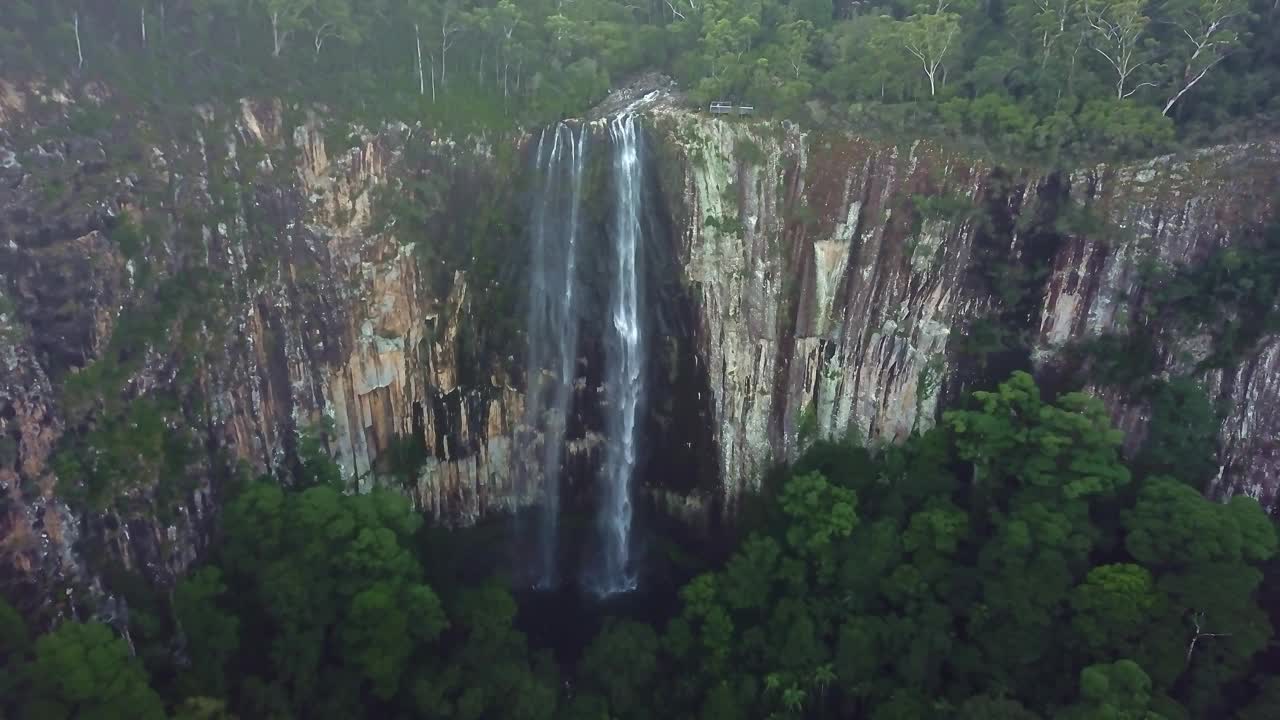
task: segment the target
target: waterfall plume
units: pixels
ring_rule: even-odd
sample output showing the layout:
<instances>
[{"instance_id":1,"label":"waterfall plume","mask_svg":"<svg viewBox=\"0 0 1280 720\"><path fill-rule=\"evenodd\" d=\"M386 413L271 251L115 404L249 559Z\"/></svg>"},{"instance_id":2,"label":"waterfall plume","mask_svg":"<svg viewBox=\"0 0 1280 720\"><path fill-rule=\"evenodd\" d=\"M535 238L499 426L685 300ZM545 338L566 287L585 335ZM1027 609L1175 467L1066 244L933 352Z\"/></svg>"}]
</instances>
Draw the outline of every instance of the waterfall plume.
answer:
<instances>
[{"instance_id":1,"label":"waterfall plume","mask_svg":"<svg viewBox=\"0 0 1280 720\"><path fill-rule=\"evenodd\" d=\"M577 260L581 215L582 182L588 131L563 124L544 130L537 149L536 168L539 185L532 212L530 273L527 327L527 389L526 424L541 436L536 463L542 479L542 507L539 520L536 583L539 588L552 588L559 582L558 557L562 462L576 370L578 322Z\"/></svg>"},{"instance_id":2,"label":"waterfall plume","mask_svg":"<svg viewBox=\"0 0 1280 720\"><path fill-rule=\"evenodd\" d=\"M606 362L606 420L607 446L605 463L600 480L600 500L598 520L601 537L601 561L592 587L598 594L607 595L634 590L637 580L632 561L632 484L637 458L639 408L643 389L643 333L641 325L639 260L643 242L642 209L643 191L642 138L635 115L623 114L609 122L614 193L612 226L613 254Z\"/></svg>"}]
</instances>

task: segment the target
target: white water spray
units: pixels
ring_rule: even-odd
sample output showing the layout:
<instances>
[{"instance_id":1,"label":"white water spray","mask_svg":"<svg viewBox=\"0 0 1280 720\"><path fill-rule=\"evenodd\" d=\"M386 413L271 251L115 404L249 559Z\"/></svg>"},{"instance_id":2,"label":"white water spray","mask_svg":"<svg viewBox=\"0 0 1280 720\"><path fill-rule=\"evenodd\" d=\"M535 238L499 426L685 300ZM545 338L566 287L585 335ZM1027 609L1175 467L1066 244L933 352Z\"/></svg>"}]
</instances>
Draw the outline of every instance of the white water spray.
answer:
<instances>
[{"instance_id":1,"label":"white water spray","mask_svg":"<svg viewBox=\"0 0 1280 720\"><path fill-rule=\"evenodd\" d=\"M637 424L643 385L643 355L638 262L643 239L642 216L643 167L641 161L640 133L634 115L625 114L611 121L609 126L613 153L614 213L613 223L614 257L610 312L608 352L606 373L608 450L602 480L599 522L602 535L602 565L594 588L599 594L607 595L634 590L637 582L631 554L632 508L632 483L637 457Z\"/></svg>"},{"instance_id":2,"label":"white water spray","mask_svg":"<svg viewBox=\"0 0 1280 720\"><path fill-rule=\"evenodd\" d=\"M539 566L535 574L538 588L551 589L559 582L558 549L562 461L576 369L578 315L576 270L587 128L573 129L562 123L553 130L544 130L538 147L536 167L541 184L532 217L528 333L528 375L527 424L541 435L541 452L536 461L543 480L543 506L539 530Z\"/></svg>"}]
</instances>

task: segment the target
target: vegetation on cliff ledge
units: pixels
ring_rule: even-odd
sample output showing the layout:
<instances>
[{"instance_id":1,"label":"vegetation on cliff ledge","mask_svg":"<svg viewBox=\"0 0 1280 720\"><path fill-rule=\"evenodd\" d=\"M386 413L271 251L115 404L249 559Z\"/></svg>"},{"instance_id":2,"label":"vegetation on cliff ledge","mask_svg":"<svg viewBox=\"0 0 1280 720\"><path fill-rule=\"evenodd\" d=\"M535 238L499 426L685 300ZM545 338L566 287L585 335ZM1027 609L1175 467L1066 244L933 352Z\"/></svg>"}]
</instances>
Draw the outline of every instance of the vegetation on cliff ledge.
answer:
<instances>
[{"instance_id":1,"label":"vegetation on cliff ledge","mask_svg":"<svg viewBox=\"0 0 1280 720\"><path fill-rule=\"evenodd\" d=\"M1046 401L1030 376L1020 373L902 446L870 451L850 443L817 442L777 480L776 490L732 556L684 585L675 615L654 621L614 618L567 662L517 630L518 605L499 577L476 585L431 562L433 538L403 498L385 491L344 495L331 472L311 468L312 483L286 490L271 482L247 482L224 512L220 542L208 562L153 607L116 623L125 635L95 623L68 622L33 642L18 615L0 605L1 713L23 718L351 718L355 717L640 719L645 718L1101 718L1276 717L1280 686L1264 672L1273 629L1261 598L1278 590L1270 565L1278 547L1274 524L1252 498L1213 503L1184 481L1122 463L1117 432L1098 401L1078 393Z\"/></svg>"}]
</instances>

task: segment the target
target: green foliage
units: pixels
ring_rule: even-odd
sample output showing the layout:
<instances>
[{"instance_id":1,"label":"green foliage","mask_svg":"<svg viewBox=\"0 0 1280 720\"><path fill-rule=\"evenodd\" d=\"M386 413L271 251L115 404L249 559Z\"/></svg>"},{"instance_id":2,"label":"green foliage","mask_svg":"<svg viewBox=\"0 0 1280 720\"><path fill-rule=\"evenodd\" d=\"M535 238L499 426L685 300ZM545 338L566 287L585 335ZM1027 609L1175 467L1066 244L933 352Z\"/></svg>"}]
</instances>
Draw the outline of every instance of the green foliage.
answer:
<instances>
[{"instance_id":1,"label":"green foliage","mask_svg":"<svg viewBox=\"0 0 1280 720\"><path fill-rule=\"evenodd\" d=\"M1252 233L1239 245L1218 249L1202 264L1192 267L1179 268L1156 279L1154 296L1148 305L1147 314L1164 325L1186 331L1203 327L1213 335L1215 353L1200 363L1202 368L1228 368L1253 346L1262 335L1280 325L1275 303L1280 295L1280 224L1271 224L1264 231Z\"/></svg>"},{"instance_id":2,"label":"green foliage","mask_svg":"<svg viewBox=\"0 0 1280 720\"><path fill-rule=\"evenodd\" d=\"M436 658L418 668L412 687L414 706L421 717L478 719L488 717L506 717L521 720L549 720L555 715L557 675L544 656L531 663L525 637L512 627L517 607L509 592L494 581L480 587L464 591L450 606L461 646L453 656Z\"/></svg>"},{"instance_id":3,"label":"green foliage","mask_svg":"<svg viewBox=\"0 0 1280 720\"><path fill-rule=\"evenodd\" d=\"M143 228L126 216L109 233L110 240L116 244L126 259L133 260L144 260L143 252L148 248L148 239Z\"/></svg>"},{"instance_id":4,"label":"green foliage","mask_svg":"<svg viewBox=\"0 0 1280 720\"><path fill-rule=\"evenodd\" d=\"M1122 156L1140 156L1159 152L1168 149L1175 136L1172 122L1155 108L1126 101L1108 100L1093 100L1085 104L1075 121L1079 134L1080 141L1086 151L1093 154L1116 153Z\"/></svg>"},{"instance_id":5,"label":"green foliage","mask_svg":"<svg viewBox=\"0 0 1280 720\"><path fill-rule=\"evenodd\" d=\"M227 588L223 581L221 572L215 567L200 569L180 582L174 592L173 609L180 629L186 641L186 648L191 661L189 677L185 683L189 694L216 697L225 695L227 688L225 674L229 660L233 658L239 646L239 619L225 609Z\"/></svg>"},{"instance_id":6,"label":"green foliage","mask_svg":"<svg viewBox=\"0 0 1280 720\"><path fill-rule=\"evenodd\" d=\"M622 621L608 623L595 638L585 652L581 661L583 685L605 699L617 718L641 718L651 716L655 700L649 692L658 676L659 637L654 629L644 624Z\"/></svg>"},{"instance_id":7,"label":"green foliage","mask_svg":"<svg viewBox=\"0 0 1280 720\"><path fill-rule=\"evenodd\" d=\"M1096 494L1111 494L1129 482L1129 472L1119 461L1118 451L1124 435L1112 427L1102 402L1081 393L1065 394L1054 406L1043 403L1034 381L1027 373L1018 372L996 392L977 392L974 397L983 405L980 411L957 410L946 413L944 418L956 436L960 457L974 464L975 474L986 482L1009 481L1016 485L1038 489L1036 495L1044 498L1057 497L1073 500Z\"/></svg>"},{"instance_id":8,"label":"green foliage","mask_svg":"<svg viewBox=\"0 0 1280 720\"><path fill-rule=\"evenodd\" d=\"M54 461L60 492L64 497L97 510L103 510L126 501L136 507L150 506L143 493L153 492L162 513L192 488L186 470L192 452L187 436L179 426L182 417L170 403L147 398L141 398L130 403L114 421L106 421L58 453Z\"/></svg>"},{"instance_id":9,"label":"green foliage","mask_svg":"<svg viewBox=\"0 0 1280 720\"><path fill-rule=\"evenodd\" d=\"M764 151L756 141L749 137L742 137L735 141L733 152L733 157L745 167L749 168L759 166L764 164L767 158Z\"/></svg>"},{"instance_id":10,"label":"green foliage","mask_svg":"<svg viewBox=\"0 0 1280 720\"><path fill-rule=\"evenodd\" d=\"M824 553L833 542L848 537L856 523L856 496L852 491L834 486L818 472L792 478L783 489L780 499L780 505L784 514L792 521L785 538L793 549L803 554L816 556Z\"/></svg>"},{"instance_id":11,"label":"green foliage","mask_svg":"<svg viewBox=\"0 0 1280 720\"><path fill-rule=\"evenodd\" d=\"M949 131L979 140L995 152L1058 162L1156 151L1169 146L1176 125L1196 134L1218 133L1228 119L1274 110L1280 54L1273 49L1274 8L1246 0L1184 0L1152 4L1132 0L981 3L868 2L853 7L825 0L720 0L661 3L444 0L379 1L367 7L352 0L200 0L173 6L138 1L22 3L0 29L0 60L9 68L51 79L49 83L99 81L114 91L106 107L77 105L69 121L77 134L100 134L138 107L165 113L211 99L271 95L306 104L322 103L348 120L379 122L391 116L450 132L486 131L586 114L619 81L653 68L677 76L697 105L724 99L750 103L764 112L877 125L896 133Z\"/></svg>"},{"instance_id":12,"label":"green foliage","mask_svg":"<svg viewBox=\"0 0 1280 720\"><path fill-rule=\"evenodd\" d=\"M228 537L222 556L224 570L240 589L240 598L253 598L263 621L275 628L269 637L256 639L268 648L272 675L295 707L318 707L327 701L341 707L352 701L349 695L364 683L376 697L391 698L400 688L407 661L415 648L436 638L447 624L437 597L421 580L422 570L406 547L421 522L403 499L380 491L364 496L345 496L333 485L315 485L297 494L287 494L275 485L253 483L228 507L225 521ZM338 657L347 669L343 682L320 687L316 681L331 674Z\"/></svg>"},{"instance_id":13,"label":"green foliage","mask_svg":"<svg viewBox=\"0 0 1280 720\"><path fill-rule=\"evenodd\" d=\"M73 622L64 624L55 631L36 640L34 660L26 670L29 685L21 716L53 720L79 718L101 718L105 720L162 720L165 716L162 700L151 688L145 671L131 654L129 646L106 626L95 623L82 624Z\"/></svg>"},{"instance_id":14,"label":"green foliage","mask_svg":"<svg viewBox=\"0 0 1280 720\"><path fill-rule=\"evenodd\" d=\"M802 449L807 448L814 440L818 439L819 427L816 406L811 404L805 407L797 424L797 428L796 433L798 446Z\"/></svg>"},{"instance_id":15,"label":"green foliage","mask_svg":"<svg viewBox=\"0 0 1280 720\"><path fill-rule=\"evenodd\" d=\"M1094 567L1082 583L1073 590L1071 597L1073 632L1092 658L1101 658L1131 656L1141 642L1149 620L1163 600L1156 590L1154 578L1146 568L1133 564L1119 564Z\"/></svg>"},{"instance_id":16,"label":"green foliage","mask_svg":"<svg viewBox=\"0 0 1280 720\"><path fill-rule=\"evenodd\" d=\"M1167 383L1163 383L1152 393L1150 417L1145 443L1135 465L1145 475L1164 475L1176 478L1196 488L1204 488L1217 471L1217 454L1219 418L1203 389L1198 383L1186 378L1177 378Z\"/></svg>"},{"instance_id":17,"label":"green foliage","mask_svg":"<svg viewBox=\"0 0 1280 720\"><path fill-rule=\"evenodd\" d=\"M211 698L201 697L188 697L177 709L174 720L236 720L236 716L227 711L225 703Z\"/></svg>"},{"instance_id":18,"label":"green foliage","mask_svg":"<svg viewBox=\"0 0 1280 720\"><path fill-rule=\"evenodd\" d=\"M21 681L16 670L30 647L30 634L25 622L21 616L4 598L0 596L0 698L12 698L17 697ZM0 713L4 712L7 702L0 700Z\"/></svg>"},{"instance_id":19,"label":"green foliage","mask_svg":"<svg viewBox=\"0 0 1280 720\"><path fill-rule=\"evenodd\" d=\"M1145 285L1152 289L1136 310L1136 326L1126 335L1103 335L1080 344L1076 349L1090 382L1121 386L1151 399L1153 416L1151 448L1138 464L1140 468L1175 474L1198 487L1208 479L1212 453L1210 434L1216 434L1214 413L1203 393L1195 388L1193 378L1202 372L1233 367L1255 347L1260 338L1280 326L1277 300L1280 296L1280 225L1272 224L1262 229L1247 229L1239 243L1214 250L1202 264L1170 268L1151 262L1143 269ZM1165 363L1157 349L1179 336L1205 335L1210 339L1210 351L1196 362L1191 374L1164 383L1153 378L1153 371Z\"/></svg>"},{"instance_id":20,"label":"green foliage","mask_svg":"<svg viewBox=\"0 0 1280 720\"><path fill-rule=\"evenodd\" d=\"M843 443L815 442L792 470L778 497L779 510L768 534L749 537L721 571L699 577L682 589L683 613L668 627L663 647L675 661L671 715L708 709L739 717L839 716L918 717L953 710L961 717L1183 717L1182 703L1195 716L1221 716L1224 686L1241 678L1270 630L1257 605L1258 566L1275 552L1275 531L1255 503L1246 499L1218 505L1176 480L1148 480L1135 492L1118 452L1119 439L1098 402L1074 393L1047 404L1029 375L1016 374L994 392L975 392L975 407L947 413L946 424L874 457ZM962 490L946 468L968 462L975 482ZM1185 663L1189 644L1200 632L1192 664Z\"/></svg>"},{"instance_id":21,"label":"green foliage","mask_svg":"<svg viewBox=\"0 0 1280 720\"><path fill-rule=\"evenodd\" d=\"M1171 479L1157 477L1147 481L1139 494L1136 504L1125 520L1127 532L1126 547L1130 554L1145 565L1158 568L1178 568L1201 565L1246 561L1258 563L1270 558L1276 550L1276 538L1265 513L1254 499L1239 496L1226 504L1206 503L1197 490Z\"/></svg>"},{"instance_id":22,"label":"green foliage","mask_svg":"<svg viewBox=\"0 0 1280 720\"><path fill-rule=\"evenodd\" d=\"M341 470L333 460L328 449L328 443L334 432L334 421L325 417L321 422L303 429L299 434L297 453L300 465L300 481L305 485L321 485L339 489L343 484Z\"/></svg>"},{"instance_id":23,"label":"green foliage","mask_svg":"<svg viewBox=\"0 0 1280 720\"><path fill-rule=\"evenodd\" d=\"M501 579L469 585L427 584L421 518L403 497L391 493L345 494L318 439L307 453L292 489L263 481L246 483L226 507L210 563L179 581L171 596L176 638L158 666L163 702L127 644L104 625L69 623L31 643L17 613L0 602L0 709L17 717L163 717L166 703L177 719L216 720L244 717L411 717L476 720L695 718L950 717L969 719L1108 718L1264 717L1275 704L1274 685L1259 679L1253 692L1242 691L1273 635L1261 603L1262 569L1277 555L1276 527L1256 501L1242 496L1215 503L1179 479L1141 472L1136 483L1118 455L1119 438L1096 400L1071 392L1048 403L1030 375L1016 373L993 391L974 393L972 404L946 414L942 425L874 453L851 442L813 441L781 480L771 511L722 564L680 588L676 613L665 625L618 618L606 620L574 665L562 668L515 627L521 609ZM132 612L160 613L124 590ZM1170 407L1183 408L1194 388L1179 387Z\"/></svg>"},{"instance_id":24,"label":"green foliage","mask_svg":"<svg viewBox=\"0 0 1280 720\"><path fill-rule=\"evenodd\" d=\"M1117 720L1164 720L1163 716L1150 711L1151 697L1151 681L1138 664L1130 660L1120 660L1110 664L1089 666L1080 672L1080 690L1081 702L1064 712L1062 717L1075 718L1113 718Z\"/></svg>"}]
</instances>

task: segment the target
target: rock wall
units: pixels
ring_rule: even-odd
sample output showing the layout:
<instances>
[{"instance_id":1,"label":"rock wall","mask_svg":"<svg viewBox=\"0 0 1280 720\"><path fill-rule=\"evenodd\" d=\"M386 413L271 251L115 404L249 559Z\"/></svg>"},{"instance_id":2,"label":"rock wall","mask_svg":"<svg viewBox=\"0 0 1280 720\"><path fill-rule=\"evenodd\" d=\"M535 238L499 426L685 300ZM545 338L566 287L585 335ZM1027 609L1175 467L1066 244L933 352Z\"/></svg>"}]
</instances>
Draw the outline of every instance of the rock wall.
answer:
<instances>
[{"instance_id":1,"label":"rock wall","mask_svg":"<svg viewBox=\"0 0 1280 720\"><path fill-rule=\"evenodd\" d=\"M738 123L659 111L656 123L667 141L667 192L676 199L684 271L697 299L701 353L710 369L723 493L730 500L756 488L771 463L798 451L798 431L806 421L823 437L853 435L874 442L893 442L936 422L940 400L1003 377L967 367L967 346L986 317L1025 335L1028 368L1052 375L1066 348L1087 338L1129 332L1144 308L1150 263L1190 267L1271 219L1280 177L1280 141L1210 148L1121 167L1098 166L1068 177L1010 173L922 140L893 146L839 133L811 133L789 124ZM1276 338L1268 336L1235 370L1206 372L1199 377L1227 414L1221 425L1220 473L1211 486L1224 496L1243 491L1274 506L1280 471ZM1146 409L1141 400L1098 388L1137 447L1143 433ZM1189 372L1198 339L1165 335L1159 350L1164 374ZM1072 231L1069 215L1093 217L1093 234Z\"/></svg>"},{"instance_id":2,"label":"rock wall","mask_svg":"<svg viewBox=\"0 0 1280 720\"><path fill-rule=\"evenodd\" d=\"M80 533L111 562L163 582L183 571L202 549L227 479L269 472L288 482L298 471L300 437L313 432L353 484L364 490L385 479L390 450L419 444L416 480L400 485L426 512L459 524L531 502L538 488L520 486L512 438L523 413L515 339L498 337L478 315L492 315L503 279L475 255L515 252L520 232L519 139L451 141L403 124L329 132L316 116L271 102L202 109L167 126L114 117L89 130L68 129L82 114L110 112L89 100L42 88L5 86L6 114L0 137L0 365L0 482L5 498L0 518L4 575L31 582L22 599L43 603L57 588L93 582L73 544ZM171 429L207 451L184 468L193 489L165 507L152 488L131 487L116 507L73 514L64 501L53 458L71 440L108 421L102 406L85 413L68 408L65 388L93 367L120 371L93 389L110 403L158 393L176 396L182 410L166 418ZM386 210L395 197L421 197L413 224ZM206 278L211 290L180 305L174 298ZM151 332L125 337L114 329L140 325Z\"/></svg>"},{"instance_id":3,"label":"rock wall","mask_svg":"<svg viewBox=\"0 0 1280 720\"><path fill-rule=\"evenodd\" d=\"M105 95L3 85L0 96L0 573L26 582L33 606L64 586L92 585L99 567L87 568L74 542L82 536L124 568L166 583L200 555L229 478L268 472L287 482L297 477L310 438L337 460L353 487L392 483L445 523L467 523L537 502L540 480L523 462L536 440L524 425L521 310L526 137L446 139L418 126L336 127L314 113L267 101L204 109L183 120L116 117L86 129L84 118L109 111ZM1025 363L1051 376L1066 348L1084 338L1127 330L1142 311L1146 263L1195 264L1269 216L1280 164L1280 143L1261 142L1058 177L1006 172L924 141L898 145L778 124L726 121L658 107L645 120L654 150L648 308L655 357L641 482L652 504L693 524L730 518L740 497L758 487L771 464L795 454L803 432L891 443L935 422L941 405L998 376L1004 366L975 366L967 349L988 319L1021 336ZM107 395L122 400L166 392L181 401L169 429L188 434L204 451L184 466L191 487L168 501L150 486L126 489L127 509L73 510L58 483L54 456L103 417L68 403L66 389L104 365L118 370ZM1280 478L1280 342L1268 336L1236 367L1201 378L1229 413L1223 423L1218 493L1248 492L1273 505ZM585 477L601 444L590 410L600 374L587 341L567 463ZM1142 401L1098 388L1137 446L1146 420ZM206 301L168 315L169 297L201 276L211 288ZM1173 337L1160 350L1168 373L1183 370L1197 339ZM1109 232L1075 232L1059 220L1070 207L1104 218ZM134 336L138 319L155 315L152 335Z\"/></svg>"}]
</instances>

